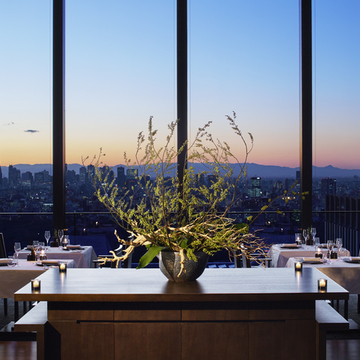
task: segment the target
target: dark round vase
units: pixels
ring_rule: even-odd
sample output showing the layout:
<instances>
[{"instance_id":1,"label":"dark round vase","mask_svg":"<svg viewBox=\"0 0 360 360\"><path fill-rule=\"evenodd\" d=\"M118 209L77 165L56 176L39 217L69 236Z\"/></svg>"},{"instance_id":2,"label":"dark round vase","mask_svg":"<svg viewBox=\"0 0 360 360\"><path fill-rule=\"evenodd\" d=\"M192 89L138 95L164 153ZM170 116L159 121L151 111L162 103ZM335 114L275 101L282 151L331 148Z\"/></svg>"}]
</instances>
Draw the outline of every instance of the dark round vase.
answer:
<instances>
[{"instance_id":1,"label":"dark round vase","mask_svg":"<svg viewBox=\"0 0 360 360\"><path fill-rule=\"evenodd\" d=\"M160 252L159 257L159 266L161 271L170 281L179 282L193 281L197 279L203 272L207 264L208 259L208 255L201 251L194 253L198 261L191 260L186 255L186 258L183 270L180 275L181 267L180 261L181 261L180 253L172 251L165 250Z\"/></svg>"}]
</instances>

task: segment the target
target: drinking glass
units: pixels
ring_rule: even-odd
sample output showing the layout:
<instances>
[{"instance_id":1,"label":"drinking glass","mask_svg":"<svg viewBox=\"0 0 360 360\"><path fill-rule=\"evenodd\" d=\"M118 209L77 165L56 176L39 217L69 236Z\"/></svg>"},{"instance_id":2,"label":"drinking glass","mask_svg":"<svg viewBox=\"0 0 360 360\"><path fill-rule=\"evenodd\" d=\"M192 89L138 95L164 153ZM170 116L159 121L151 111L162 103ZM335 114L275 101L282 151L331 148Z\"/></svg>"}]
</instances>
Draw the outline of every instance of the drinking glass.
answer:
<instances>
[{"instance_id":1,"label":"drinking glass","mask_svg":"<svg viewBox=\"0 0 360 360\"><path fill-rule=\"evenodd\" d=\"M308 229L303 229L303 236L306 242L307 236L308 238L309 233Z\"/></svg>"},{"instance_id":2,"label":"drinking glass","mask_svg":"<svg viewBox=\"0 0 360 360\"><path fill-rule=\"evenodd\" d=\"M19 242L15 242L14 245L14 259L16 259L17 261L19 253L21 250L21 243ZM18 265L18 262L17 263Z\"/></svg>"},{"instance_id":3,"label":"drinking glass","mask_svg":"<svg viewBox=\"0 0 360 360\"><path fill-rule=\"evenodd\" d=\"M18 263L18 259L16 258L13 257L15 256L10 256L8 257L9 261L7 265L10 267L15 267Z\"/></svg>"},{"instance_id":4,"label":"drinking glass","mask_svg":"<svg viewBox=\"0 0 360 360\"><path fill-rule=\"evenodd\" d=\"M59 243L62 244L62 242L64 235L64 230L60 229L57 231L57 234L59 239Z\"/></svg>"},{"instance_id":5,"label":"drinking glass","mask_svg":"<svg viewBox=\"0 0 360 360\"><path fill-rule=\"evenodd\" d=\"M315 247L319 247L320 243L320 238L318 237L314 237L314 243Z\"/></svg>"},{"instance_id":6,"label":"drinking glass","mask_svg":"<svg viewBox=\"0 0 360 360\"><path fill-rule=\"evenodd\" d=\"M327 241L328 255L329 260L330 258L330 254L334 245L334 244L333 240L329 240Z\"/></svg>"},{"instance_id":7,"label":"drinking glass","mask_svg":"<svg viewBox=\"0 0 360 360\"><path fill-rule=\"evenodd\" d=\"M312 227L311 230L311 234L312 238L315 238L316 232L316 228Z\"/></svg>"},{"instance_id":8,"label":"drinking glass","mask_svg":"<svg viewBox=\"0 0 360 360\"><path fill-rule=\"evenodd\" d=\"M44 236L46 241L46 246L48 246L49 241L51 237L50 232L51 231L45 231L45 232Z\"/></svg>"},{"instance_id":9,"label":"drinking glass","mask_svg":"<svg viewBox=\"0 0 360 360\"><path fill-rule=\"evenodd\" d=\"M39 241L37 240L33 240L33 244L32 244L34 248L35 252L36 252L39 246Z\"/></svg>"},{"instance_id":10,"label":"drinking glass","mask_svg":"<svg viewBox=\"0 0 360 360\"><path fill-rule=\"evenodd\" d=\"M342 243L342 238L336 238L336 247L340 249L341 249L343 244Z\"/></svg>"},{"instance_id":11,"label":"drinking glass","mask_svg":"<svg viewBox=\"0 0 360 360\"><path fill-rule=\"evenodd\" d=\"M69 235L65 235L64 238L64 244L69 245L70 245L70 240Z\"/></svg>"}]
</instances>

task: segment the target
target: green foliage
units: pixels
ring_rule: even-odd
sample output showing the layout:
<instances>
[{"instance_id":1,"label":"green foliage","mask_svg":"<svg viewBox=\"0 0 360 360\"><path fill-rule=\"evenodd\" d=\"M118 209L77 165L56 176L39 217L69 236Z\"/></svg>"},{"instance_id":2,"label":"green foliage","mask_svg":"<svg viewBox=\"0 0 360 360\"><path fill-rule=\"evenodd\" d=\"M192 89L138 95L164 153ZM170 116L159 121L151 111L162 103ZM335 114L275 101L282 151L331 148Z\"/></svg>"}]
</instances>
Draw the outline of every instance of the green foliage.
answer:
<instances>
[{"instance_id":1,"label":"green foliage","mask_svg":"<svg viewBox=\"0 0 360 360\"><path fill-rule=\"evenodd\" d=\"M227 143L214 138L209 131L211 121L199 129L192 144L184 144L178 152L172 145L177 123L173 122L168 125L169 132L163 145L158 147L156 139L157 133L150 118L146 135L142 132L138 135L136 152L133 161L124 153L125 164L132 169L138 169L138 174L135 178L137 184L125 191L116 187L115 180L110 178L111 168L101 166L104 155L100 149L99 157L94 157L95 173L92 177L96 197L109 210L117 224L130 232L135 238L124 257L125 259L136 246L147 245L148 251L139 262L139 267L144 267L163 249L186 252L187 256L196 260L194 251L202 251L210 255L226 248L231 256L236 251L244 251L244 245L260 250L265 245L256 235L249 233L249 224L236 224L228 217L228 213L233 204L240 198L242 185L246 178L246 170L247 158L253 147L253 137L249 133L249 145L235 122L236 116L234 112L233 117L227 116L228 123L243 144L244 152L242 162L235 156ZM185 175L181 185L176 173L178 155L184 150L186 145L188 149L187 156L188 168L183 169ZM206 170L196 174L192 163L202 163ZM207 186L201 181L202 177L211 175L212 183ZM261 209L260 214L272 205L276 199L269 200L269 204ZM234 163L238 168L238 172L234 173ZM250 216L249 221L254 221L259 215L254 218ZM86 166L86 158L82 164Z\"/></svg>"}]
</instances>

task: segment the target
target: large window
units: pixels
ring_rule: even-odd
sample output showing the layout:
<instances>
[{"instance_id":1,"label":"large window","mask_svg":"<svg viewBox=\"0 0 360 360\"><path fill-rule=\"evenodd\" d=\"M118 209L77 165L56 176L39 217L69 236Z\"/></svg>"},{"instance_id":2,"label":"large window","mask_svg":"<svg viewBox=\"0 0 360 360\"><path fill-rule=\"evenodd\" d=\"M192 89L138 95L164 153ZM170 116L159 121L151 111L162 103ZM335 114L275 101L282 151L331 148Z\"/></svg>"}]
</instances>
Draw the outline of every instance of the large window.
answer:
<instances>
[{"instance_id":1,"label":"large window","mask_svg":"<svg viewBox=\"0 0 360 360\"><path fill-rule=\"evenodd\" d=\"M238 1L230 0L188 1L189 24L189 140L193 138L198 127L211 120L213 134L229 143L241 162L243 158L243 147L226 123L225 115L237 112L237 121L244 134L251 132L254 137L254 148L249 158L248 176L256 179L245 189L249 198L256 193L256 205L248 203L238 209L245 211L256 210L263 198L272 197L288 187L295 179L299 164L300 83L299 1L274 0ZM65 104L66 126L67 199L67 212L99 210L91 206L91 193L82 188L81 158L98 154L101 147L106 155L104 159L108 165L116 167L122 163L124 150L132 159L139 131L146 131L149 117L154 116L154 127L159 129L159 141L167 134L167 124L176 118L176 0L136 0L129 2L90 0L78 0L66 2L66 100ZM0 43L3 55L0 59L1 87L1 130L0 157L3 181L0 206L2 211L51 211L52 113L52 1L34 2L17 0L0 4ZM314 169L313 204L316 211L326 209L321 178L336 179L337 195L357 197L359 192L357 172L336 172L331 168L321 169L329 165L343 169L360 168L356 155L358 150L357 125L360 72L357 65L359 54L357 17L360 13L360 5L355 0L340 4L334 0L327 1L313 0L314 151L313 156ZM287 225L277 219L276 231L284 231ZM274 218L264 218L264 224L273 225ZM322 226L322 218L317 216L315 220ZM288 210L299 210L298 204ZM290 236L294 230L291 224Z\"/></svg>"},{"instance_id":2,"label":"large window","mask_svg":"<svg viewBox=\"0 0 360 360\"><path fill-rule=\"evenodd\" d=\"M66 160L68 164L81 162L81 156L94 156L102 146L108 165L123 164L123 154L126 150L129 156L133 154L136 144L137 136L140 131L146 131L149 117L153 115L155 127L166 131L166 124L176 118L175 87L175 2L164 0L145 1L137 0L129 2L92 0L94 1L68 1L66 9Z\"/></svg>"},{"instance_id":3,"label":"large window","mask_svg":"<svg viewBox=\"0 0 360 360\"><path fill-rule=\"evenodd\" d=\"M36 192L42 191L44 182L48 194L50 190L49 184L50 180L52 155L51 150L51 46L51 10L49 1L43 2L13 1L11 2L2 2L0 6L0 44L2 55L0 59L0 72L1 84L0 88L1 106L0 114L1 122L0 159L2 170L2 186L10 190L2 193L2 201L1 206L3 211L16 210L30 210L43 211L41 207L35 206L31 207L28 200L21 204L14 200L12 204L8 201L10 196L17 199L21 186L24 197L36 196ZM35 173L41 173L37 178L37 189L33 192L31 184L35 181ZM30 164L26 166L21 164Z\"/></svg>"}]
</instances>

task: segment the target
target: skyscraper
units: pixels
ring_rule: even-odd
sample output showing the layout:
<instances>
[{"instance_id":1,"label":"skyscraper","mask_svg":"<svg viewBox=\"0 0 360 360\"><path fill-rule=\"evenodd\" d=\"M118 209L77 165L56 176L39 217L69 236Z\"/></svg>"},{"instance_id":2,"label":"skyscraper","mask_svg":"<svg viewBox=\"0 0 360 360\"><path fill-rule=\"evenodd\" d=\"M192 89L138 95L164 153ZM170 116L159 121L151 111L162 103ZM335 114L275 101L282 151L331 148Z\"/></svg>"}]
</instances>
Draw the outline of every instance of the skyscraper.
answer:
<instances>
[{"instance_id":1,"label":"skyscraper","mask_svg":"<svg viewBox=\"0 0 360 360\"><path fill-rule=\"evenodd\" d=\"M261 177L251 177L250 179L249 196L252 198L259 198L262 196L261 181Z\"/></svg>"},{"instance_id":2,"label":"skyscraper","mask_svg":"<svg viewBox=\"0 0 360 360\"><path fill-rule=\"evenodd\" d=\"M125 179L126 181L125 172L125 168L123 166L119 166L118 168L117 166L117 184L119 189L122 189L125 185Z\"/></svg>"},{"instance_id":3,"label":"skyscraper","mask_svg":"<svg viewBox=\"0 0 360 360\"><path fill-rule=\"evenodd\" d=\"M9 168L9 172L8 176L9 182L9 186L13 186L17 185L20 181L20 170L19 170L12 166L14 165L10 165Z\"/></svg>"}]
</instances>

